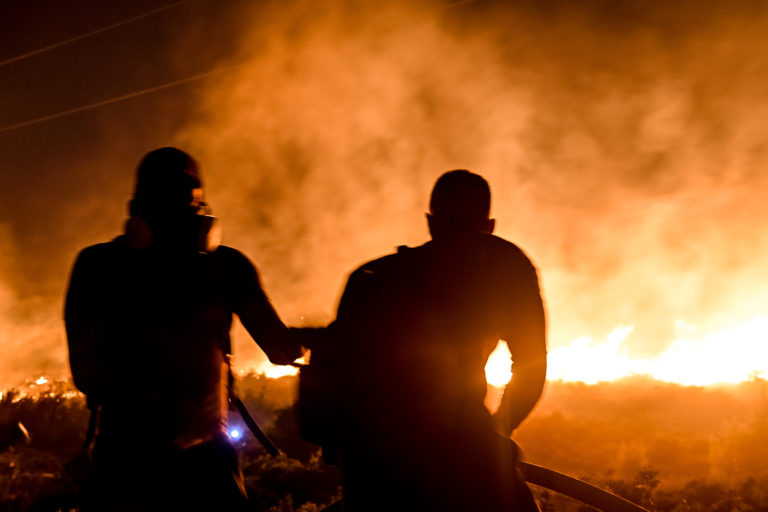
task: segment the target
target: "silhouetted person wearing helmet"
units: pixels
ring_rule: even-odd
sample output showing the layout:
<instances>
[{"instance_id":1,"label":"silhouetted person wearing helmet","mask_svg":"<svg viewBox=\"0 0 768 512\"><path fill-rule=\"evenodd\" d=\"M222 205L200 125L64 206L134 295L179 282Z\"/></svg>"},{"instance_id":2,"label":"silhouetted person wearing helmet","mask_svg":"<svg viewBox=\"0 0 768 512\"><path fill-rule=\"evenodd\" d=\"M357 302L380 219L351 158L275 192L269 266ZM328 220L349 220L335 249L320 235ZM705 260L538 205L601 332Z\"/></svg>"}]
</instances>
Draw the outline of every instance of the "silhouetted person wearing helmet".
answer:
<instances>
[{"instance_id":1,"label":"silhouetted person wearing helmet","mask_svg":"<svg viewBox=\"0 0 768 512\"><path fill-rule=\"evenodd\" d=\"M246 497L235 451L226 439L229 333L234 313L274 364L288 364L300 355L300 347L292 341L261 287L255 266L241 253L227 246L216 246L214 218L207 214L198 166L190 156L176 148L161 148L146 155L140 164L125 233L112 241L84 248L75 262L66 299L65 318L73 382L86 395L90 408L100 407L99 431L94 450L94 478L84 494L83 510L241 510L246 508Z\"/></svg>"},{"instance_id":2,"label":"silhouetted person wearing helmet","mask_svg":"<svg viewBox=\"0 0 768 512\"><path fill-rule=\"evenodd\" d=\"M525 254L513 244L493 235L494 220L490 218L490 188L482 176L458 169L442 175L435 184L427 218L432 241L416 248L400 247L397 253L366 263L351 274L341 299L336 320L318 339L304 343L313 349L311 365L337 379L330 387L327 415L334 420L320 441L326 454L340 462L347 511L409 510L418 511L490 511L537 510L531 494L514 469L518 451L508 437L532 409L542 392L546 371L545 317L535 268ZM492 417L483 404L487 389L484 368L488 358L500 339L507 341L514 360L514 376L503 397L500 410ZM301 384L311 393L311 380Z\"/></svg>"}]
</instances>

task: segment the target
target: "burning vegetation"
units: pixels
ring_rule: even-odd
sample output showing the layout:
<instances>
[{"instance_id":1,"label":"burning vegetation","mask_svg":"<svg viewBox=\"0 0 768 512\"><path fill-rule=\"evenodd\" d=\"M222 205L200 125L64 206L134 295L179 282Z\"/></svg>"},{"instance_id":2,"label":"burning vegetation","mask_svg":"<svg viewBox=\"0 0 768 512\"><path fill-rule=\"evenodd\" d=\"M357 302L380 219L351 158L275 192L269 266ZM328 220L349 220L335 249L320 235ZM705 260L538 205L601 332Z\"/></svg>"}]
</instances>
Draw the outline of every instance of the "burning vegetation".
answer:
<instances>
[{"instance_id":1,"label":"burning vegetation","mask_svg":"<svg viewBox=\"0 0 768 512\"><path fill-rule=\"evenodd\" d=\"M580 383L550 382L542 402L513 438L523 447L524 459L590 481L642 505L654 512L740 510L764 510L768 505L768 471L764 463L768 454L768 383L760 379L725 387L690 387L638 378L591 385ZM313 511L339 497L338 480L334 468L321 464L317 447L299 440L292 404L295 398L295 377L273 379L249 373L239 379L239 392L253 415L286 455L275 458L268 455L248 431L234 441L239 451L249 491L255 504L273 511ZM20 421L28 428L32 442L18 445L0 455L0 509L25 511L34 503L68 503L73 487L62 475L62 465L80 449L88 417L84 402L67 382L50 382L31 390L6 392L0 400L0 423ZM579 503L539 488L535 490L543 511L581 511ZM243 427L239 416L231 415L231 428Z\"/></svg>"}]
</instances>

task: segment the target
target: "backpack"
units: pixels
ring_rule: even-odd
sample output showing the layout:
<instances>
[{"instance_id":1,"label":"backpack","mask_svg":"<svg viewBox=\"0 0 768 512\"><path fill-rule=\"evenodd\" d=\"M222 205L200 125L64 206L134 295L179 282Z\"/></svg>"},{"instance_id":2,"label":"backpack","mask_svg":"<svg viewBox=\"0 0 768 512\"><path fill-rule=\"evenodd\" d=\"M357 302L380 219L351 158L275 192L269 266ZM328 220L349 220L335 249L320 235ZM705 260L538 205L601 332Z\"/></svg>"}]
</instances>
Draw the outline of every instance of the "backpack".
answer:
<instances>
[{"instance_id":1,"label":"backpack","mask_svg":"<svg viewBox=\"0 0 768 512\"><path fill-rule=\"evenodd\" d=\"M339 305L337 320L322 329L300 329L301 344L311 349L310 363L302 367L299 372L298 419L300 434L304 440L322 446L325 463L335 463L335 451L341 447L359 423L358 418L360 410L372 406L366 403L366 389L357 389L349 384L355 372L366 372L358 367L360 353L350 355L350 351L371 342L370 330L386 322L393 311L389 304L397 302L401 283L407 282L409 258L403 255L411 253L411 249L401 245L396 253L365 264L351 274ZM376 337L387 337L384 333L378 332Z\"/></svg>"}]
</instances>

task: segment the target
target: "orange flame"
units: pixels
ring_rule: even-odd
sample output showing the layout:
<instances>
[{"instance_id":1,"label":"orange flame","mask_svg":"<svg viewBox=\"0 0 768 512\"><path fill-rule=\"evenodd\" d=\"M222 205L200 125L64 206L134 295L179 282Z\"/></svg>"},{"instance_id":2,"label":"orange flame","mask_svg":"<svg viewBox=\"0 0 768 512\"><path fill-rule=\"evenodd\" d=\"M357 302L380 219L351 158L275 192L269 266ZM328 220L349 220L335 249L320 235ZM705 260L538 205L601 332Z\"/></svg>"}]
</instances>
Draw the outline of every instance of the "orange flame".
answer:
<instances>
[{"instance_id":1,"label":"orange flame","mask_svg":"<svg viewBox=\"0 0 768 512\"><path fill-rule=\"evenodd\" d=\"M633 332L634 326L618 326L601 341L585 336L578 337L567 345L551 349L548 356L548 380L577 381L589 384L615 380L635 375L649 376L657 380L684 385L700 386L747 381L756 378L768 379L768 315L759 315L748 322L720 331L694 336L697 328L683 322L678 322L678 330L693 333L674 340L664 352L653 358L635 358L628 354L625 345L626 338ZM485 366L486 381L494 387L504 387L512 377L511 364L512 357L505 342L500 341ZM257 367L256 371L272 378L296 375L299 370L293 366L275 366L267 361Z\"/></svg>"},{"instance_id":2,"label":"orange flame","mask_svg":"<svg viewBox=\"0 0 768 512\"><path fill-rule=\"evenodd\" d=\"M768 316L758 315L750 321L719 332L706 333L697 337L692 336L682 337L672 342L667 350L653 358L634 358L627 354L623 343L633 330L633 326L618 326L601 343L585 336L574 339L568 345L551 350L548 357L548 380L578 381L590 384L605 381L610 381L634 375L647 375L657 380L679 384L700 386L725 383L736 383L756 378L768 378ZM486 377L489 384L502 388L509 380L509 353L505 344L501 343L492 354L486 367ZM677 325L695 332L695 328L681 322Z\"/></svg>"}]
</instances>

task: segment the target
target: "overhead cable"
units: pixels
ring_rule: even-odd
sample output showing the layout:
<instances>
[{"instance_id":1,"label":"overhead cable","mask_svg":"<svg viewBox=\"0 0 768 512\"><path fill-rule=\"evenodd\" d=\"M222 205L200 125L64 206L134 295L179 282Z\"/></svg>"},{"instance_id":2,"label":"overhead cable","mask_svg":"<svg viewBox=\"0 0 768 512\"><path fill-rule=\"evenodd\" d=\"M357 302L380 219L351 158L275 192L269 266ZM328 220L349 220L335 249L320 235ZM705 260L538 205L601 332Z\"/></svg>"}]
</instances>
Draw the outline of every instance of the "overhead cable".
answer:
<instances>
[{"instance_id":1,"label":"overhead cable","mask_svg":"<svg viewBox=\"0 0 768 512\"><path fill-rule=\"evenodd\" d=\"M80 112L91 110L96 108L154 92L199 80L230 71L243 65L243 63L233 65L224 67L182 79L173 81L149 88L101 101L85 105L53 114L10 125L0 128L0 133L63 117Z\"/></svg>"},{"instance_id":2,"label":"overhead cable","mask_svg":"<svg viewBox=\"0 0 768 512\"><path fill-rule=\"evenodd\" d=\"M205 78L235 69L247 63L243 62L196 75L116 97L33 119L13 124L0 128L1 133L59 118L118 102ZM181 0L174 3L116 23L106 27L42 48L0 63L0 66L70 43L139 19L180 5L191 0ZM457 0L446 5L422 11L419 16L474 2L478 0Z\"/></svg>"},{"instance_id":3,"label":"overhead cable","mask_svg":"<svg viewBox=\"0 0 768 512\"><path fill-rule=\"evenodd\" d=\"M121 26L126 25L161 12L172 9L190 1L191 0L181 0L161 7L114 23L73 37L25 53L0 62L0 67L64 46L93 36L113 29Z\"/></svg>"}]
</instances>

